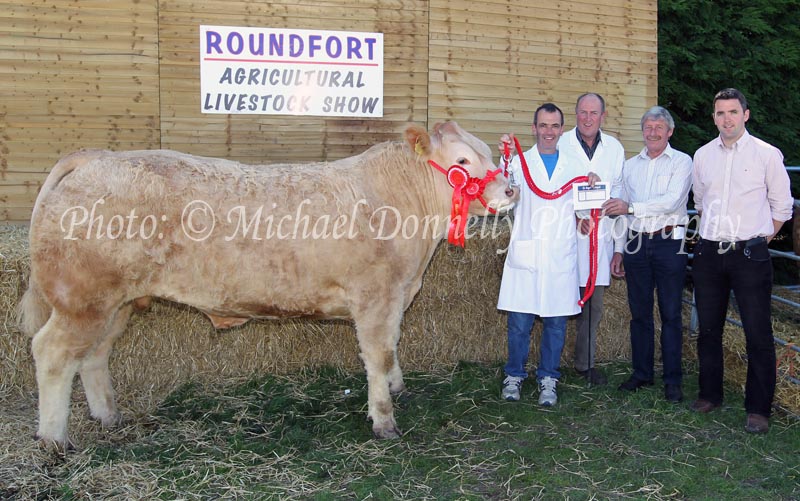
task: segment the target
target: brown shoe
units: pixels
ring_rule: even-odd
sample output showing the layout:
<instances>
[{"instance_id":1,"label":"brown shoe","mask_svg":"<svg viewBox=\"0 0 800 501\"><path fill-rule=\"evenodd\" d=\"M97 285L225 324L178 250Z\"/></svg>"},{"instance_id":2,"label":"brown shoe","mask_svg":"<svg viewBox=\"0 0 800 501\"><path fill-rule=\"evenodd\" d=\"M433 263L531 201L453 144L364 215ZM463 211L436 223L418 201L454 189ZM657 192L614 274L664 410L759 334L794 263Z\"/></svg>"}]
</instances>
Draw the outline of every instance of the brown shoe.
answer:
<instances>
[{"instance_id":1,"label":"brown shoe","mask_svg":"<svg viewBox=\"0 0 800 501\"><path fill-rule=\"evenodd\" d=\"M715 404L709 401L702 399L698 399L691 404L690 409L695 412L702 413L708 413L712 411L720 406L720 404Z\"/></svg>"},{"instance_id":2,"label":"brown shoe","mask_svg":"<svg viewBox=\"0 0 800 501\"><path fill-rule=\"evenodd\" d=\"M749 413L747 417L745 428L746 432L757 434L763 434L768 432L769 428L769 420L767 417L757 414Z\"/></svg>"}]
</instances>

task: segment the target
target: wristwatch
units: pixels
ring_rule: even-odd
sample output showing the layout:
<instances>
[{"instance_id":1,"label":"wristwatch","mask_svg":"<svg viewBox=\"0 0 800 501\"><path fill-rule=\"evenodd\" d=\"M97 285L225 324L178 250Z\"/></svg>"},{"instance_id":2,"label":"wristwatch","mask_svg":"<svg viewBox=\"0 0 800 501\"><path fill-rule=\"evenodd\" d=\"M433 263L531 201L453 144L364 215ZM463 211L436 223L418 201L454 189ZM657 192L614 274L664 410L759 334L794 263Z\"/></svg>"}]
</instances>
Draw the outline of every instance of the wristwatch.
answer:
<instances>
[{"instance_id":1,"label":"wristwatch","mask_svg":"<svg viewBox=\"0 0 800 501\"><path fill-rule=\"evenodd\" d=\"M631 202L628 206L627 212L629 215L633 215L634 213L634 208Z\"/></svg>"}]
</instances>

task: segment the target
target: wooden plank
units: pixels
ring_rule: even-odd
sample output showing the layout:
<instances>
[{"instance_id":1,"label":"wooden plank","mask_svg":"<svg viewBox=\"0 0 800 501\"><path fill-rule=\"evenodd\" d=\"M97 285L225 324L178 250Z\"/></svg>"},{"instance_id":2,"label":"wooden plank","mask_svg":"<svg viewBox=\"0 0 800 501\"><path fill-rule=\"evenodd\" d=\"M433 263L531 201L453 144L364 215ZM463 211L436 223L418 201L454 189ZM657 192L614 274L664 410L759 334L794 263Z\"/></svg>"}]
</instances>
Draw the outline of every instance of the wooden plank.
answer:
<instances>
[{"instance_id":1,"label":"wooden plank","mask_svg":"<svg viewBox=\"0 0 800 501\"><path fill-rule=\"evenodd\" d=\"M572 45L563 43L535 43L510 45L507 41L500 43L495 40L453 40L445 41L433 38L430 43L433 52L440 54L446 54L448 58L454 58L491 61L496 60L504 61L510 65L530 63L534 57L536 61L550 61L554 58L574 58L578 59L589 58L596 60L624 61L630 63L636 63L640 62L653 63L657 62L657 54L653 52L654 44L650 44L647 50L634 50L623 47L609 47L603 48ZM548 59L540 59L544 55Z\"/></svg>"},{"instance_id":2,"label":"wooden plank","mask_svg":"<svg viewBox=\"0 0 800 501\"><path fill-rule=\"evenodd\" d=\"M24 170L11 171L0 168L0 191L1 193L4 185L25 185L25 183L31 183L37 186L41 186L45 179L49 171L45 172L32 172Z\"/></svg>"},{"instance_id":3,"label":"wooden plank","mask_svg":"<svg viewBox=\"0 0 800 501\"><path fill-rule=\"evenodd\" d=\"M341 18L337 9L329 12L320 11L308 17L293 17L285 19L268 16L247 16L244 20L240 14L227 12L221 13L216 13L212 16L195 14L178 14L162 13L160 17L166 26L175 27L183 27L190 30L194 27L195 33L197 39L197 25L253 26L260 26L279 29L289 28L365 32L381 32L386 36L390 34L397 35L417 33L420 25L427 24L427 17L414 17L412 12L393 22L386 22L379 20L368 20L349 18Z\"/></svg>"},{"instance_id":4,"label":"wooden plank","mask_svg":"<svg viewBox=\"0 0 800 501\"><path fill-rule=\"evenodd\" d=\"M443 72L437 72L437 75L432 75L431 82L440 96L454 96L458 97L479 96L496 104L503 102L511 103L522 100L529 100L570 101L569 96L576 96L587 91L588 86L586 81L543 78L504 77L491 79L480 75L471 75L472 78L463 78L453 82L444 82L435 78ZM606 84L603 92L630 97L649 97L650 95L644 87L636 87L623 84Z\"/></svg>"},{"instance_id":5,"label":"wooden plank","mask_svg":"<svg viewBox=\"0 0 800 501\"><path fill-rule=\"evenodd\" d=\"M17 0L1 0L0 5L0 11L10 15L15 18L41 16L61 16L66 18L77 15L93 15L126 14L136 16L144 16L155 12L158 6L157 0L138 0L134 2L122 1L94 0L83 0L79 2L67 0L55 0L41 1L37 3L31 2L22 3Z\"/></svg>"},{"instance_id":6,"label":"wooden plank","mask_svg":"<svg viewBox=\"0 0 800 501\"><path fill-rule=\"evenodd\" d=\"M236 1L214 0L166 0L161 2L161 10L188 12L217 13L244 12L248 15L261 12L278 16L292 14L296 8L306 8L364 10L371 7L383 10L428 10L429 0L363 0L359 1L349 0L304 0L280 0L263 3L257 3L240 0ZM274 9L286 9L282 11Z\"/></svg>"},{"instance_id":7,"label":"wooden plank","mask_svg":"<svg viewBox=\"0 0 800 501\"><path fill-rule=\"evenodd\" d=\"M28 224L32 213L33 201L31 201L22 206L10 206L6 205L0 206L0 222L12 224Z\"/></svg>"},{"instance_id":8,"label":"wooden plank","mask_svg":"<svg viewBox=\"0 0 800 501\"><path fill-rule=\"evenodd\" d=\"M513 1L503 0L483 0L479 2L469 2L462 0L432 0L430 9L443 9L447 8L486 12L505 12L526 17L535 16L540 11L552 12L552 15L576 13L591 14L603 14L617 16L623 16L629 13L638 17L656 17L657 9L657 0L632 0L628 1L606 0L597 1L563 0L556 3L552 2L517 0Z\"/></svg>"},{"instance_id":9,"label":"wooden plank","mask_svg":"<svg viewBox=\"0 0 800 501\"><path fill-rule=\"evenodd\" d=\"M629 26L635 23L636 29L649 30L654 28L657 20L650 10L627 9L621 6L615 6L609 2L599 2L593 12L570 9L572 2L559 3L559 8L536 5L532 5L528 2L519 2L512 6L507 5L501 8L489 2L451 2L441 7L435 2L431 4L430 19L454 23L472 23L489 25L518 26L542 28L562 27L567 23L595 26L601 24L612 26Z\"/></svg>"},{"instance_id":10,"label":"wooden plank","mask_svg":"<svg viewBox=\"0 0 800 501\"><path fill-rule=\"evenodd\" d=\"M186 6L179 8L170 5L160 10L160 19L168 23L186 23L215 24L199 21L204 18L208 19L210 13L215 19L219 16L237 16L241 19L242 8L246 9L245 21L248 26L282 27L272 23L294 23L302 19L319 19L323 17L337 25L353 21L373 23L419 22L428 18L428 9L401 8L397 9L378 7L368 7L354 8L341 2L327 7L316 4L300 5L302 4L282 5L272 2L266 3L242 2L192 2L192 6ZM254 25L251 21L260 19L273 21L265 24L260 23Z\"/></svg>"},{"instance_id":11,"label":"wooden plank","mask_svg":"<svg viewBox=\"0 0 800 501\"><path fill-rule=\"evenodd\" d=\"M80 50L71 52L61 51L56 47L33 50L17 50L0 47L0 61L7 63L18 64L22 61L26 66L29 61L45 61L68 65L73 63L79 66L95 64L109 63L118 64L122 63L131 64L157 64L158 54L155 50L146 52L142 49L130 51L120 51L116 53L98 48L84 51Z\"/></svg>"}]
</instances>

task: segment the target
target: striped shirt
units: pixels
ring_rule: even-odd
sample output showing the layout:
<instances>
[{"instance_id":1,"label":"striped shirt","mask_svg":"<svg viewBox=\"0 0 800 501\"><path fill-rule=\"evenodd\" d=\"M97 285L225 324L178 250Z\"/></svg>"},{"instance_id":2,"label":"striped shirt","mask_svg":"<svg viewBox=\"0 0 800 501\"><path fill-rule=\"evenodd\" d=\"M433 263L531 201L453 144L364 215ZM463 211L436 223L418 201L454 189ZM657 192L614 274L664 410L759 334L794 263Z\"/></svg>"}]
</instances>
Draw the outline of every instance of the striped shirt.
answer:
<instances>
[{"instance_id":1,"label":"striped shirt","mask_svg":"<svg viewBox=\"0 0 800 501\"><path fill-rule=\"evenodd\" d=\"M638 232L656 232L667 226L684 225L688 223L687 207L688 195L692 180L692 159L686 154L674 149L668 143L665 150L655 159L649 157L645 148L638 154L625 162L623 170L623 192L621 197L633 207L633 216L628 216L628 228Z\"/></svg>"}]
</instances>

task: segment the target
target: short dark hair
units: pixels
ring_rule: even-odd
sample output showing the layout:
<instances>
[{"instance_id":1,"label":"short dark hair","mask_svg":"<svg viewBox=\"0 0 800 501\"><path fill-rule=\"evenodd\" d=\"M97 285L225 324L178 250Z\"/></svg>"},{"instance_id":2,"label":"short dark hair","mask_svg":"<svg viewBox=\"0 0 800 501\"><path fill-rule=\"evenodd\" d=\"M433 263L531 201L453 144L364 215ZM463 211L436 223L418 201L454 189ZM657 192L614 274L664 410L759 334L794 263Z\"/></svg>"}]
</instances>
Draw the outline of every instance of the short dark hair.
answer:
<instances>
[{"instance_id":1,"label":"short dark hair","mask_svg":"<svg viewBox=\"0 0 800 501\"><path fill-rule=\"evenodd\" d=\"M562 127L564 124L564 116L562 110L556 105L552 103L544 103L535 110L533 123L535 127L538 123L538 115L540 111L550 112L548 113L558 112L560 116Z\"/></svg>"},{"instance_id":2,"label":"short dark hair","mask_svg":"<svg viewBox=\"0 0 800 501\"><path fill-rule=\"evenodd\" d=\"M606 112L606 106L604 98L600 94L589 92L580 95L576 101L576 114L579 104L583 98L590 96L596 97L601 103L601 112Z\"/></svg>"},{"instance_id":3,"label":"short dark hair","mask_svg":"<svg viewBox=\"0 0 800 501\"><path fill-rule=\"evenodd\" d=\"M717 93L714 98L712 105L713 105L719 100L726 100L735 99L739 101L742 107L743 112L748 109L747 100L742 92L734 88L725 88Z\"/></svg>"}]
</instances>

